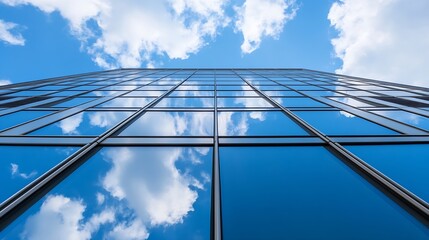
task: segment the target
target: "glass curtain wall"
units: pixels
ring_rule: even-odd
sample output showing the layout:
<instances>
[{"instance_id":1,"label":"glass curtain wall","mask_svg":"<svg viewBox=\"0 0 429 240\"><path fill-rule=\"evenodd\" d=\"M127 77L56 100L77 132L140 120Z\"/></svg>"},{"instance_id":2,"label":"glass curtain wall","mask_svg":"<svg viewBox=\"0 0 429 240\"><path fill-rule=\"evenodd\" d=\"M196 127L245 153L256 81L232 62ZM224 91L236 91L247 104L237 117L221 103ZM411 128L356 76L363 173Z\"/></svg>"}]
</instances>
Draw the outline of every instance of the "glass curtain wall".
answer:
<instances>
[{"instance_id":1,"label":"glass curtain wall","mask_svg":"<svg viewBox=\"0 0 429 240\"><path fill-rule=\"evenodd\" d=\"M0 239L292 239L429 239L429 89L303 69L121 69L54 78L4 86L0 86L0 180Z\"/></svg>"}]
</instances>

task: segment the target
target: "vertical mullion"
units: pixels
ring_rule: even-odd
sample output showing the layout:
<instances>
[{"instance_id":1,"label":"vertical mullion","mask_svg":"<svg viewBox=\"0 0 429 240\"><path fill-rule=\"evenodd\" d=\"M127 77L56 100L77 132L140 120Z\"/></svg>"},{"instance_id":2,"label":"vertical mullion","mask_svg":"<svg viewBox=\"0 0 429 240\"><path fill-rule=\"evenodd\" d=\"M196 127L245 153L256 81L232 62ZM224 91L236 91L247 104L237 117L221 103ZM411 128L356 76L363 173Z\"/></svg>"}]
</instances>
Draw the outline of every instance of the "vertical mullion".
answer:
<instances>
[{"instance_id":1,"label":"vertical mullion","mask_svg":"<svg viewBox=\"0 0 429 240\"><path fill-rule=\"evenodd\" d=\"M214 70L214 143L212 171L212 209L211 214L212 212L211 221L211 239L216 240L222 240L222 230L221 207L221 200L220 177L219 149L218 124L217 96L217 91L216 70Z\"/></svg>"}]
</instances>

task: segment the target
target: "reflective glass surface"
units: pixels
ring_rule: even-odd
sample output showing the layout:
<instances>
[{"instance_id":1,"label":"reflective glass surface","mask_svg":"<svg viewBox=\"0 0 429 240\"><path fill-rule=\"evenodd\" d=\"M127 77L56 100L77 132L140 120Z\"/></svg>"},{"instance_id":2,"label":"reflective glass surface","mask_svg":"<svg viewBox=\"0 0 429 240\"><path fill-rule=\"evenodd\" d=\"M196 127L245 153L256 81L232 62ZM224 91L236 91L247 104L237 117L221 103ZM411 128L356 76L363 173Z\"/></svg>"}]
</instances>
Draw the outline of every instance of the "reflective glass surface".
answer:
<instances>
[{"instance_id":1,"label":"reflective glass surface","mask_svg":"<svg viewBox=\"0 0 429 240\"><path fill-rule=\"evenodd\" d=\"M125 94L124 97L158 97L162 95L166 91L132 91L132 92Z\"/></svg>"},{"instance_id":2,"label":"reflective glass surface","mask_svg":"<svg viewBox=\"0 0 429 240\"><path fill-rule=\"evenodd\" d=\"M400 134L398 133L376 124L343 111L294 111L295 115L296 114L305 121L320 131L325 134L332 135L387 135Z\"/></svg>"},{"instance_id":3,"label":"reflective glass surface","mask_svg":"<svg viewBox=\"0 0 429 240\"><path fill-rule=\"evenodd\" d=\"M188 98L182 97L184 98L163 98L160 102L155 105L155 107L169 107L188 108L212 108L214 105L214 98L202 98L204 97L198 98Z\"/></svg>"},{"instance_id":4,"label":"reflective glass surface","mask_svg":"<svg viewBox=\"0 0 429 240\"><path fill-rule=\"evenodd\" d=\"M25 146L0 146L1 165L0 170L0 181L2 186L0 189L0 203L2 202L53 167L60 162L69 156L79 148L75 147L57 147Z\"/></svg>"},{"instance_id":5,"label":"reflective glass surface","mask_svg":"<svg viewBox=\"0 0 429 240\"><path fill-rule=\"evenodd\" d=\"M360 101L354 98L348 97L334 97L336 98L331 98L332 100L347 104L348 105L358 108L367 107L374 107L378 105L376 104L370 104L367 102Z\"/></svg>"},{"instance_id":6,"label":"reflective glass surface","mask_svg":"<svg viewBox=\"0 0 429 240\"><path fill-rule=\"evenodd\" d=\"M275 111L266 112L260 111L244 112L246 111L238 112L223 112L223 111L218 114L218 121L219 135L222 136L273 136L288 135L286 136L295 135L309 135L304 130L286 116L284 113Z\"/></svg>"},{"instance_id":7,"label":"reflective glass surface","mask_svg":"<svg viewBox=\"0 0 429 240\"><path fill-rule=\"evenodd\" d=\"M217 106L220 107L243 107L247 108L254 107L273 107L269 102L262 98L248 98L244 97L238 98L223 98L219 97L218 99L217 97Z\"/></svg>"},{"instance_id":8,"label":"reflective glass surface","mask_svg":"<svg viewBox=\"0 0 429 240\"><path fill-rule=\"evenodd\" d=\"M180 97L197 96L206 96L211 97L215 94L214 93L213 91L174 91L168 95L171 96Z\"/></svg>"},{"instance_id":9,"label":"reflective glass surface","mask_svg":"<svg viewBox=\"0 0 429 240\"><path fill-rule=\"evenodd\" d=\"M212 150L207 148L157 147L153 148L135 147L113 147L102 149L67 178L43 197L0 234L0 239L122 239L210 239L210 222L211 162Z\"/></svg>"},{"instance_id":10,"label":"reflective glass surface","mask_svg":"<svg viewBox=\"0 0 429 240\"><path fill-rule=\"evenodd\" d=\"M199 91L197 90L201 91L205 91L207 90L212 91L214 90L214 86L195 86L189 85L191 86L182 85L175 89L178 90L188 90Z\"/></svg>"},{"instance_id":11,"label":"reflective glass surface","mask_svg":"<svg viewBox=\"0 0 429 240\"><path fill-rule=\"evenodd\" d=\"M134 122L121 132L118 136L212 136L214 127L213 112L146 112Z\"/></svg>"},{"instance_id":12,"label":"reflective glass surface","mask_svg":"<svg viewBox=\"0 0 429 240\"><path fill-rule=\"evenodd\" d=\"M405 207L408 199L393 201L375 182L367 181L353 170L352 163L345 163L339 159L346 153L327 151L325 140L305 130L287 116L290 110L313 128L328 136L334 144L353 145L347 148L380 171L428 202L428 154L429 122L427 112L429 90L413 87L307 70L282 69L118 69L64 77L0 87L0 159L4 161L0 174L0 193L4 192L3 200L19 190L76 150L55 146L84 146L77 168L65 167L66 176L59 181L49 180L40 184L46 191L39 195L30 191L28 198L21 198L30 209L22 209L22 205L1 205L3 217L24 213L8 227L1 216L0 239L213 239L216 229L210 227L217 219L217 215L210 216L210 210L222 211L224 239L428 239L429 224L416 217L414 209ZM212 155L219 139L221 192L210 192ZM401 104L408 112L389 106L388 102ZM223 204L211 206L210 201L220 196ZM132 114L121 129L113 128ZM12 98L7 93L25 96ZM110 136L100 135L109 131Z\"/></svg>"},{"instance_id":13,"label":"reflective glass surface","mask_svg":"<svg viewBox=\"0 0 429 240\"><path fill-rule=\"evenodd\" d=\"M280 96L295 97L299 97L303 96L303 95L294 91L262 91L269 96L274 97Z\"/></svg>"},{"instance_id":14,"label":"reflective glass surface","mask_svg":"<svg viewBox=\"0 0 429 240\"><path fill-rule=\"evenodd\" d=\"M28 135L98 135L104 132L126 118L132 114L132 112L128 112L118 111L115 112L111 111L86 111L74 115L52 124L32 132Z\"/></svg>"},{"instance_id":15,"label":"reflective glass surface","mask_svg":"<svg viewBox=\"0 0 429 240\"><path fill-rule=\"evenodd\" d=\"M220 171L221 175L223 236L225 240L252 239L425 239L429 238L429 229L348 167L323 147L224 147L220 149Z\"/></svg>"},{"instance_id":16,"label":"reflective glass surface","mask_svg":"<svg viewBox=\"0 0 429 240\"><path fill-rule=\"evenodd\" d=\"M217 96L223 97L224 96L232 96L236 97L249 96L260 96L254 91L217 91Z\"/></svg>"},{"instance_id":17,"label":"reflective glass surface","mask_svg":"<svg viewBox=\"0 0 429 240\"><path fill-rule=\"evenodd\" d=\"M149 103L155 99L156 98L136 98L126 97L122 97L120 98L116 98L114 99L97 106L98 107L135 107L140 108L144 107Z\"/></svg>"},{"instance_id":18,"label":"reflective glass surface","mask_svg":"<svg viewBox=\"0 0 429 240\"><path fill-rule=\"evenodd\" d=\"M301 98L297 97L299 98L272 98L280 104L285 107L328 107L328 106L324 104L309 98Z\"/></svg>"},{"instance_id":19,"label":"reflective glass surface","mask_svg":"<svg viewBox=\"0 0 429 240\"><path fill-rule=\"evenodd\" d=\"M73 96L83 93L83 91L62 91L60 92L55 93L48 95L51 96L56 96L54 97L58 96L62 97ZM92 94L90 95L94 96L94 94ZM90 94L85 94L85 95L89 95Z\"/></svg>"},{"instance_id":20,"label":"reflective glass surface","mask_svg":"<svg viewBox=\"0 0 429 240\"><path fill-rule=\"evenodd\" d=\"M74 107L81 104L91 101L97 98L73 98L68 100L64 102L63 102L53 105L53 107Z\"/></svg>"},{"instance_id":21,"label":"reflective glass surface","mask_svg":"<svg viewBox=\"0 0 429 240\"><path fill-rule=\"evenodd\" d=\"M87 93L82 96L95 96L99 97L110 96L116 94L126 93L126 91L94 91Z\"/></svg>"},{"instance_id":22,"label":"reflective glass surface","mask_svg":"<svg viewBox=\"0 0 429 240\"><path fill-rule=\"evenodd\" d=\"M237 91L244 90L252 90L252 88L250 86L246 85L217 85L216 89L221 91L228 90L233 90Z\"/></svg>"},{"instance_id":23,"label":"reflective glass surface","mask_svg":"<svg viewBox=\"0 0 429 240\"><path fill-rule=\"evenodd\" d=\"M396 182L400 184L419 197L429 203L429 193L428 189L429 183L429 145L425 144L413 144L409 145L376 145L354 146L347 146L347 149Z\"/></svg>"},{"instance_id":24,"label":"reflective glass surface","mask_svg":"<svg viewBox=\"0 0 429 240\"><path fill-rule=\"evenodd\" d=\"M372 112L395 120L401 122L405 123L427 130L429 130L429 118L419 115L403 111L374 111Z\"/></svg>"},{"instance_id":25,"label":"reflective glass surface","mask_svg":"<svg viewBox=\"0 0 429 240\"><path fill-rule=\"evenodd\" d=\"M336 96L340 95L341 96L342 94L337 93L333 91L303 91L301 92L310 96Z\"/></svg>"},{"instance_id":26,"label":"reflective glass surface","mask_svg":"<svg viewBox=\"0 0 429 240\"><path fill-rule=\"evenodd\" d=\"M48 94L54 92L52 91L20 91L18 92L9 94L6 96L38 96Z\"/></svg>"},{"instance_id":27,"label":"reflective glass surface","mask_svg":"<svg viewBox=\"0 0 429 240\"><path fill-rule=\"evenodd\" d=\"M49 114L53 112L54 111L19 111L21 112L17 112L5 115L0 117L0 130L1 130L20 124Z\"/></svg>"}]
</instances>

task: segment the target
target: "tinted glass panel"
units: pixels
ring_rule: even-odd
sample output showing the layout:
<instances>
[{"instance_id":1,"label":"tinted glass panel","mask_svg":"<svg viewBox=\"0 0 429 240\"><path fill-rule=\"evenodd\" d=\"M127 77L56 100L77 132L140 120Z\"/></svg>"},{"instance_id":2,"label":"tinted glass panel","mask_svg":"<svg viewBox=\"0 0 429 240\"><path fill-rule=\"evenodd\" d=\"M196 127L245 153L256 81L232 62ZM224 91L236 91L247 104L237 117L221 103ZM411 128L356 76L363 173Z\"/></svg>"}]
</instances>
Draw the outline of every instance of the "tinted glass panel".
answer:
<instances>
[{"instance_id":1,"label":"tinted glass panel","mask_svg":"<svg viewBox=\"0 0 429 240\"><path fill-rule=\"evenodd\" d=\"M328 107L328 106L324 104L309 98L274 98L275 100L283 106L286 107Z\"/></svg>"},{"instance_id":2,"label":"tinted glass panel","mask_svg":"<svg viewBox=\"0 0 429 240\"><path fill-rule=\"evenodd\" d=\"M295 111L294 113L320 131L325 134L332 135L385 135L400 134L391 130L353 115L346 112L334 111Z\"/></svg>"},{"instance_id":3,"label":"tinted glass panel","mask_svg":"<svg viewBox=\"0 0 429 240\"><path fill-rule=\"evenodd\" d=\"M164 98L154 107L171 107L188 108L209 107L209 108L213 107L214 98Z\"/></svg>"},{"instance_id":4,"label":"tinted glass panel","mask_svg":"<svg viewBox=\"0 0 429 240\"><path fill-rule=\"evenodd\" d=\"M429 183L429 145L419 144L421 145L414 144L412 145L394 145L364 146L349 146L346 148L387 176L403 186L427 202L429 202L429 193L428 189Z\"/></svg>"},{"instance_id":5,"label":"tinted glass panel","mask_svg":"<svg viewBox=\"0 0 429 240\"><path fill-rule=\"evenodd\" d=\"M246 147L238 148L226 147L220 149L223 233L224 239L335 239L424 239L429 237L429 229L383 194L322 147Z\"/></svg>"},{"instance_id":6,"label":"tinted glass panel","mask_svg":"<svg viewBox=\"0 0 429 240\"><path fill-rule=\"evenodd\" d=\"M70 96L74 96L82 93L85 91L62 91L60 92L59 92L52 94L48 95L51 96L56 96L54 97L59 96L63 97ZM93 94L90 95L94 96Z\"/></svg>"},{"instance_id":7,"label":"tinted glass panel","mask_svg":"<svg viewBox=\"0 0 429 240\"><path fill-rule=\"evenodd\" d=\"M217 98L217 101L218 107L243 107L247 108L254 107L273 107L270 103L263 98L246 98L242 97L244 98Z\"/></svg>"},{"instance_id":8,"label":"tinted glass panel","mask_svg":"<svg viewBox=\"0 0 429 240\"><path fill-rule=\"evenodd\" d=\"M166 91L132 91L132 92L125 94L124 97L158 97L162 95Z\"/></svg>"},{"instance_id":9,"label":"tinted glass panel","mask_svg":"<svg viewBox=\"0 0 429 240\"><path fill-rule=\"evenodd\" d=\"M0 104L0 107L17 107L29 104L34 103L45 100L49 99L49 97L44 97L40 96L42 97L32 97L15 101L11 102L4 103Z\"/></svg>"},{"instance_id":10,"label":"tinted glass panel","mask_svg":"<svg viewBox=\"0 0 429 240\"><path fill-rule=\"evenodd\" d=\"M284 96L291 97L289 96L296 97L302 96L302 95L294 91L265 91L263 92L269 96L273 97L274 96Z\"/></svg>"},{"instance_id":11,"label":"tinted glass panel","mask_svg":"<svg viewBox=\"0 0 429 240\"><path fill-rule=\"evenodd\" d=\"M93 100L97 98L73 98L61 103L52 106L55 107L72 107L88 102Z\"/></svg>"},{"instance_id":12,"label":"tinted glass panel","mask_svg":"<svg viewBox=\"0 0 429 240\"><path fill-rule=\"evenodd\" d=\"M79 148L73 147L40 147L18 146L0 146L0 157L1 155L0 163L2 167L0 169L0 181L2 186L0 189L0 203L8 198L25 186L43 174L58 163L66 158Z\"/></svg>"},{"instance_id":13,"label":"tinted glass panel","mask_svg":"<svg viewBox=\"0 0 429 240\"><path fill-rule=\"evenodd\" d=\"M411 107L429 107L429 104L424 103L410 100L408 99L392 97L373 97L384 101L385 101L389 102L406 106Z\"/></svg>"},{"instance_id":14,"label":"tinted glass panel","mask_svg":"<svg viewBox=\"0 0 429 240\"><path fill-rule=\"evenodd\" d=\"M102 111L84 111L86 112L79 113L47 126L32 132L28 135L98 135L104 132L126 118L132 114L132 112L126 112L118 111L114 112Z\"/></svg>"},{"instance_id":15,"label":"tinted glass panel","mask_svg":"<svg viewBox=\"0 0 429 240\"><path fill-rule=\"evenodd\" d=\"M207 96L211 97L215 94L214 93L213 91L173 91L169 96L181 97L196 96Z\"/></svg>"},{"instance_id":16,"label":"tinted glass panel","mask_svg":"<svg viewBox=\"0 0 429 240\"><path fill-rule=\"evenodd\" d=\"M21 112L17 112L6 115L0 117L0 130L1 130L20 124L40 117L46 115L53 112L49 111L19 111Z\"/></svg>"},{"instance_id":17,"label":"tinted glass panel","mask_svg":"<svg viewBox=\"0 0 429 240\"><path fill-rule=\"evenodd\" d=\"M43 197L0 234L0 239L64 239L67 233L67 238L76 239L210 239L210 224L211 160L212 152L210 148L181 148L177 147L139 148L116 148L112 147L103 149L86 162L72 174Z\"/></svg>"},{"instance_id":18,"label":"tinted glass panel","mask_svg":"<svg viewBox=\"0 0 429 240\"><path fill-rule=\"evenodd\" d=\"M9 94L8 96L36 96L48 94L52 92L53 91L20 91L18 92Z\"/></svg>"},{"instance_id":19,"label":"tinted glass panel","mask_svg":"<svg viewBox=\"0 0 429 240\"><path fill-rule=\"evenodd\" d=\"M218 125L219 131L219 135L224 136L254 136L261 135L267 136L271 135L275 136L284 135L309 135L305 131L281 112L266 112L260 111L246 112L220 112Z\"/></svg>"},{"instance_id":20,"label":"tinted glass panel","mask_svg":"<svg viewBox=\"0 0 429 240\"><path fill-rule=\"evenodd\" d=\"M149 103L155 99L156 98L129 98L131 97L125 98L116 98L107 102L97 106L98 107L135 107L140 108L144 107Z\"/></svg>"},{"instance_id":21,"label":"tinted glass panel","mask_svg":"<svg viewBox=\"0 0 429 240\"><path fill-rule=\"evenodd\" d=\"M236 96L234 97L241 96L259 96L256 92L252 91L217 91L217 96Z\"/></svg>"},{"instance_id":22,"label":"tinted glass panel","mask_svg":"<svg viewBox=\"0 0 429 240\"><path fill-rule=\"evenodd\" d=\"M367 107L373 107L380 106L380 105L375 103L369 104L368 102L357 100L359 99L348 97L334 97L336 98L331 98L332 100L347 104L348 105L358 108Z\"/></svg>"},{"instance_id":23,"label":"tinted glass panel","mask_svg":"<svg viewBox=\"0 0 429 240\"><path fill-rule=\"evenodd\" d=\"M412 125L426 130L429 130L429 118L424 117L419 115L403 111L374 111L372 112L392 119Z\"/></svg>"},{"instance_id":24,"label":"tinted glass panel","mask_svg":"<svg viewBox=\"0 0 429 240\"><path fill-rule=\"evenodd\" d=\"M119 134L119 136L209 136L213 135L213 130L214 126L213 119L213 112L147 112L134 122Z\"/></svg>"}]
</instances>

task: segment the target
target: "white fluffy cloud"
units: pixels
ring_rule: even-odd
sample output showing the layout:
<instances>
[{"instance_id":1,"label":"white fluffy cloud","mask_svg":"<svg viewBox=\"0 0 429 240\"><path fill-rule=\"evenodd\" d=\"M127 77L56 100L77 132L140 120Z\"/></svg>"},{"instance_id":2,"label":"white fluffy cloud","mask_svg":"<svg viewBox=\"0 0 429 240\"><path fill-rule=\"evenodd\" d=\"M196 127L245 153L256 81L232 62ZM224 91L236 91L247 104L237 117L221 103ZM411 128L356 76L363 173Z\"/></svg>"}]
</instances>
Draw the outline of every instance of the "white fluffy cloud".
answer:
<instances>
[{"instance_id":1,"label":"white fluffy cloud","mask_svg":"<svg viewBox=\"0 0 429 240\"><path fill-rule=\"evenodd\" d=\"M124 223L119 224L115 226L113 230L108 234L108 239L123 240L123 239L132 240L137 240L148 239L149 235L149 233L144 225L141 220L137 219L136 219L127 225Z\"/></svg>"},{"instance_id":2,"label":"white fluffy cloud","mask_svg":"<svg viewBox=\"0 0 429 240\"><path fill-rule=\"evenodd\" d=\"M0 86L5 85L11 84L13 83L9 80L1 80L0 78Z\"/></svg>"},{"instance_id":3,"label":"white fluffy cloud","mask_svg":"<svg viewBox=\"0 0 429 240\"><path fill-rule=\"evenodd\" d=\"M118 221L108 235L112 239L145 239L149 237L149 229L158 226L167 226L181 223L190 212L194 210L193 205L199 196L195 188L204 190L204 185L207 181L202 172L203 183L186 172L182 172L176 168L175 164L183 154L189 154L189 152L184 152L179 148L143 148L139 149L121 148L113 148L105 152L104 157L105 160L112 162L113 166L102 179L102 184L105 190L112 196L121 202L121 204L125 203L126 208L133 211L132 217L124 221ZM134 190L139 188L139 192Z\"/></svg>"},{"instance_id":4,"label":"white fluffy cloud","mask_svg":"<svg viewBox=\"0 0 429 240\"><path fill-rule=\"evenodd\" d=\"M69 23L73 34L82 40L83 46L92 56L94 61L99 65L106 68L117 67L139 67L143 61L151 66L153 54L165 55L173 59L185 59L191 54L196 52L206 44L206 38L215 36L219 27L225 26L230 19L224 15L224 5L227 0L162 0L158 1L142 0L80 0L76 1L58 0L0 0L0 2L13 6L27 4L32 5L47 13L58 11Z\"/></svg>"},{"instance_id":5,"label":"white fluffy cloud","mask_svg":"<svg viewBox=\"0 0 429 240\"><path fill-rule=\"evenodd\" d=\"M58 125L61 129L63 134L79 134L78 130L76 129L79 127L83 120L83 114L85 113L81 113L74 115L67 118L59 122Z\"/></svg>"},{"instance_id":6,"label":"white fluffy cloud","mask_svg":"<svg viewBox=\"0 0 429 240\"><path fill-rule=\"evenodd\" d=\"M218 35L219 31L227 26L235 27L235 31L243 34L244 40L241 48L243 53L250 53L257 49L264 37L272 37L277 38L282 31L285 23L295 16L294 0L245 0L241 6L234 6L235 11L229 11L233 4L228 0L160 0L156 1L146 0L77 0L73 1L63 0L0 0L1 3L11 6L31 5L46 13L58 12L69 23L72 34L81 41L83 50L88 52L95 63L104 68L127 67L139 67L143 64L152 67L160 63L154 61L155 56L166 56L171 59L186 59L192 54L196 53ZM20 35L9 35L8 39L16 44L24 42ZM231 12L236 16L228 16L225 12ZM15 26L9 24L9 28ZM235 24L230 23L235 20Z\"/></svg>"},{"instance_id":7,"label":"white fluffy cloud","mask_svg":"<svg viewBox=\"0 0 429 240\"><path fill-rule=\"evenodd\" d=\"M236 6L235 9L238 19L235 24L237 30L242 32L244 39L241 49L243 53L250 53L257 49L265 36L277 38L282 31L285 23L294 18L297 9L294 3L294 0L246 0L242 6Z\"/></svg>"},{"instance_id":8,"label":"white fluffy cloud","mask_svg":"<svg viewBox=\"0 0 429 240\"><path fill-rule=\"evenodd\" d=\"M130 208L135 210L140 219L146 224L153 226L160 225L169 225L181 222L188 212L193 211L193 204L197 198L197 192L189 188L191 185L191 179L181 174L175 166L175 162L178 160L181 153L180 148L172 148L168 151L156 148L148 149L130 150L126 148L114 149L105 154L106 158L112 161L113 167L106 175L103 181L104 188L114 196L119 199L126 199ZM139 188L139 192L134 190Z\"/></svg>"},{"instance_id":9,"label":"white fluffy cloud","mask_svg":"<svg viewBox=\"0 0 429 240\"><path fill-rule=\"evenodd\" d=\"M98 230L101 225L108 223L113 222L115 217L113 211L106 210L98 214L94 214L90 219L84 222L84 218L83 214L86 208L85 204L80 200L74 200L61 195L50 195L43 203L39 211L35 214L28 218L25 224L25 229L21 236L25 239L41 240L60 239L90 239L92 234Z\"/></svg>"},{"instance_id":10,"label":"white fluffy cloud","mask_svg":"<svg viewBox=\"0 0 429 240\"><path fill-rule=\"evenodd\" d=\"M194 114L191 112L178 113L158 112L148 112L135 122L119 134L125 136L131 136L137 133L147 136L178 136L182 135L201 136L206 136L211 134L213 126L212 123L213 116L209 113Z\"/></svg>"},{"instance_id":11,"label":"white fluffy cloud","mask_svg":"<svg viewBox=\"0 0 429 240\"><path fill-rule=\"evenodd\" d=\"M429 0L415 0L411 2L404 0L342 0L334 3L331 8L328 17L332 25L339 33L338 37L332 40L336 55L343 61L343 66L337 71L340 73L414 85L429 86L429 69L426 65L429 61Z\"/></svg>"},{"instance_id":12,"label":"white fluffy cloud","mask_svg":"<svg viewBox=\"0 0 429 240\"><path fill-rule=\"evenodd\" d=\"M12 45L21 45L21 46L25 45L25 40L20 33L13 32L15 28L16 29L18 25L14 23L8 22L6 22L0 19L0 40Z\"/></svg>"}]
</instances>

